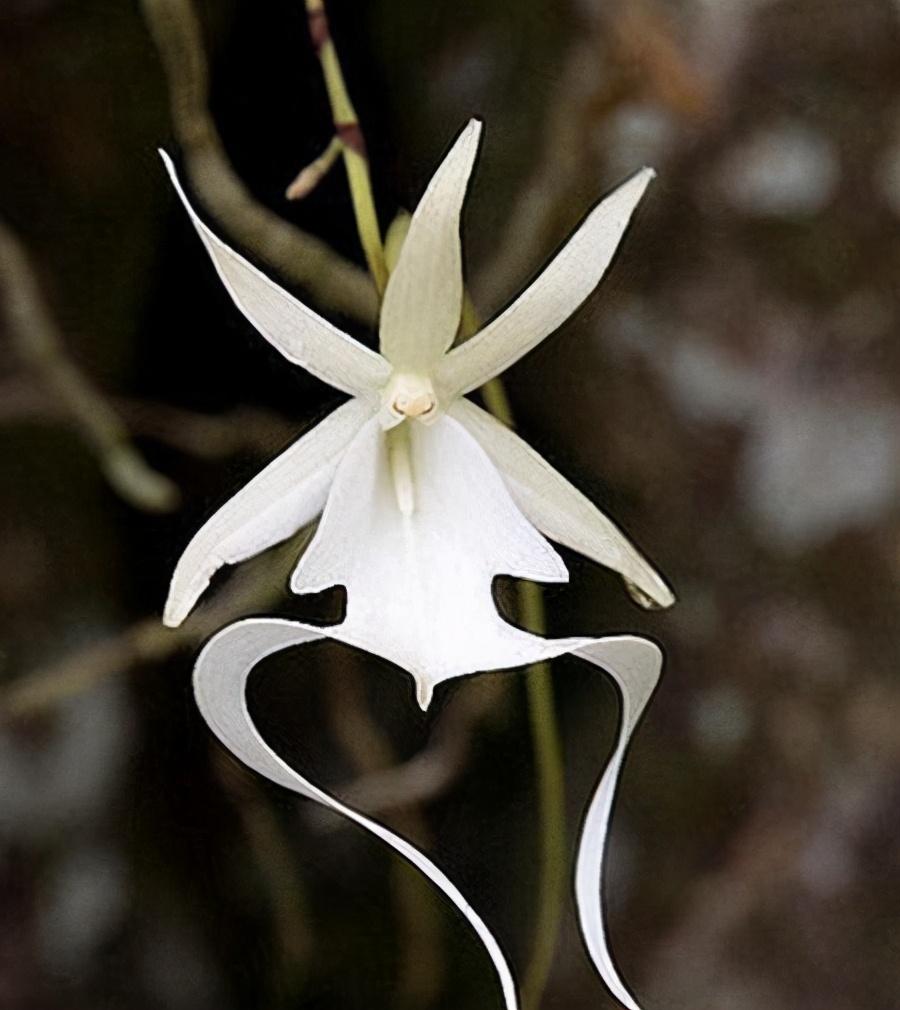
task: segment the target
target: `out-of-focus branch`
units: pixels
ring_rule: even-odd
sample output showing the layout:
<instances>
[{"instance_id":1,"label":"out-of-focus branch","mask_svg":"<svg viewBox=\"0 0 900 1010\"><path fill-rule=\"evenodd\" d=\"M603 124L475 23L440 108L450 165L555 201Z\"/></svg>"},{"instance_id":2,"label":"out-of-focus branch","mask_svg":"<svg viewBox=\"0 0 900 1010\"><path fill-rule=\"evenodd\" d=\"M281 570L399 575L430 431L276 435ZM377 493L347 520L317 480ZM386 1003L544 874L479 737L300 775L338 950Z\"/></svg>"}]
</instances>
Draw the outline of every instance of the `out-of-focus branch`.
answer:
<instances>
[{"instance_id":1,"label":"out-of-focus branch","mask_svg":"<svg viewBox=\"0 0 900 1010\"><path fill-rule=\"evenodd\" d=\"M440 991L444 967L440 934L440 921L430 900L429 888L424 879L411 873L406 864L394 863L391 872L391 884L398 915L398 928L402 933L401 948L405 951L402 974L397 986L397 1002L410 1007L424 1007L434 1002ZM356 773L364 778L386 772L396 760L390 741L370 716L359 679L338 678L334 680L328 696L332 731ZM415 805L403 804L394 810L393 825L402 835L422 845L427 844L429 833L424 817Z\"/></svg>"},{"instance_id":2,"label":"out-of-focus branch","mask_svg":"<svg viewBox=\"0 0 900 1010\"><path fill-rule=\"evenodd\" d=\"M278 954L276 991L284 989L286 981L288 992L295 993L304 978L311 954L311 934L306 922L307 916L306 894L285 834L268 800L259 787L259 778L234 762L221 748L216 746L213 759L216 776L234 801L272 912L274 938Z\"/></svg>"},{"instance_id":3,"label":"out-of-focus branch","mask_svg":"<svg viewBox=\"0 0 900 1010\"><path fill-rule=\"evenodd\" d=\"M66 354L62 338L40 291L35 272L21 243L9 228L0 223L0 283L11 339L21 358L64 413L75 422L94 451L107 480L123 498L137 507L150 511L168 511L177 506L180 496L175 483L149 466L133 444L125 425L116 411Z\"/></svg>"},{"instance_id":4,"label":"out-of-focus branch","mask_svg":"<svg viewBox=\"0 0 900 1010\"><path fill-rule=\"evenodd\" d=\"M184 648L197 646L208 636L238 616L266 605L281 593L288 556L296 557L315 527L311 526L268 558L269 564L250 571L244 566L237 570L228 586L217 593L210 604L200 606L182 627L173 630L165 627L157 616L145 618L109 638L78 650L58 661L0 686L0 720L22 718L42 713L70 697L90 689L108 677L125 673L138 665L162 661Z\"/></svg>"},{"instance_id":5,"label":"out-of-focus branch","mask_svg":"<svg viewBox=\"0 0 900 1010\"><path fill-rule=\"evenodd\" d=\"M199 459L216 460L244 451L254 451L266 456L298 434L298 426L272 412L250 407L239 407L225 414L207 415L161 403L124 397L110 397L109 401L133 434L150 438ZM0 384L0 424L24 421L59 421L67 418L66 407L44 389L17 378Z\"/></svg>"},{"instance_id":6,"label":"out-of-focus branch","mask_svg":"<svg viewBox=\"0 0 900 1010\"><path fill-rule=\"evenodd\" d=\"M407 761L397 765L372 770L338 790L342 799L354 806L373 814L423 803L443 795L459 777L466 767L475 733L488 714L496 709L508 688L508 681L501 677L489 677L482 680L480 692L460 692L437 722L428 745Z\"/></svg>"},{"instance_id":7,"label":"out-of-focus branch","mask_svg":"<svg viewBox=\"0 0 900 1010\"><path fill-rule=\"evenodd\" d=\"M592 46L590 42L577 42L568 60L559 87L558 99L545 119L544 133L533 171L516 197L511 213L504 225L501 242L491 258L478 273L473 284L474 299L480 306L495 309L498 299L504 299L519 288L533 270L545 236L551 231L561 211L570 198L571 185L583 162L583 101L580 97L584 90L585 74L596 74L593 64L588 62L585 50Z\"/></svg>"},{"instance_id":8,"label":"out-of-focus branch","mask_svg":"<svg viewBox=\"0 0 900 1010\"><path fill-rule=\"evenodd\" d=\"M208 109L208 72L199 26L189 0L141 0L144 16L162 58L169 87L172 120L191 184L202 203L220 222L228 236L270 264L286 279L305 288L317 302L364 322L373 324L377 317L378 300L375 289L367 275L332 251L324 242L307 235L254 200L229 163Z\"/></svg>"},{"instance_id":9,"label":"out-of-focus branch","mask_svg":"<svg viewBox=\"0 0 900 1010\"><path fill-rule=\"evenodd\" d=\"M561 238L560 231L573 223L565 218L572 190L597 168L586 138L623 103L635 100L654 103L675 117L694 121L707 115L713 105L709 88L678 44L672 26L654 3L625 0L605 8L601 24L587 24L568 53L555 100L545 117L543 135L532 172L517 196L497 251L477 276L477 303L492 307L518 289L533 270L542 249Z\"/></svg>"},{"instance_id":10,"label":"out-of-focus branch","mask_svg":"<svg viewBox=\"0 0 900 1010\"><path fill-rule=\"evenodd\" d=\"M252 451L267 458L300 434L300 426L272 412L249 407L238 407L225 414L206 415L162 404L143 401L116 399L116 403L133 432L156 440L197 458L212 460L221 459L239 452Z\"/></svg>"},{"instance_id":11,"label":"out-of-focus branch","mask_svg":"<svg viewBox=\"0 0 900 1010\"><path fill-rule=\"evenodd\" d=\"M677 116L692 120L704 118L712 111L714 100L709 82L703 77L677 37L676 27L662 5L654 0L622 0L609 11L608 28L613 46L613 55L620 96L627 98L634 93L651 99Z\"/></svg>"}]
</instances>

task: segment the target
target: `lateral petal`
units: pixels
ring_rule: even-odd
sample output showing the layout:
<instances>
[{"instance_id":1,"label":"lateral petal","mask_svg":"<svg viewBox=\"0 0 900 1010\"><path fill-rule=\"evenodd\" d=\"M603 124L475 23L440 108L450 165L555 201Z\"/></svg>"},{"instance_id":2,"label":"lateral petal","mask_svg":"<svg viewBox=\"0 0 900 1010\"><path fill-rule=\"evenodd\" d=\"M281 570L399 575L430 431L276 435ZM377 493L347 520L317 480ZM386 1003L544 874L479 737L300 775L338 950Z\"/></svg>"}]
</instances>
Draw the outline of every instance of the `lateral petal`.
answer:
<instances>
[{"instance_id":1,"label":"lateral petal","mask_svg":"<svg viewBox=\"0 0 900 1010\"><path fill-rule=\"evenodd\" d=\"M463 291L460 219L463 202L479 144L481 122L473 118L462 132L432 178L413 215L396 266L391 274L385 293L380 322L381 353L399 370L427 375L455 338L460 321Z\"/></svg>"},{"instance_id":2,"label":"lateral petal","mask_svg":"<svg viewBox=\"0 0 900 1010\"><path fill-rule=\"evenodd\" d=\"M452 350L439 365L436 382L446 401L477 388L509 367L553 332L574 313L598 284L609 265L625 231L634 210L656 172L645 167L620 186L594 209L540 274L504 311L472 338Z\"/></svg>"},{"instance_id":3,"label":"lateral petal","mask_svg":"<svg viewBox=\"0 0 900 1010\"><path fill-rule=\"evenodd\" d=\"M522 439L492 416L468 400L460 399L453 404L448 413L463 425L489 455L505 479L513 498L531 522L550 539L578 552L621 575L631 596L642 606L665 608L675 603L674 594L662 578L611 520Z\"/></svg>"},{"instance_id":4,"label":"lateral petal","mask_svg":"<svg viewBox=\"0 0 900 1010\"><path fill-rule=\"evenodd\" d=\"M389 437L374 420L365 426L339 465L317 533L301 559L290 584L296 593L314 592L336 584L347 587L346 619L329 635L396 662L416 678L419 704L426 708L435 685L453 676L526 664L559 654L572 644L564 640L552 642L520 630L501 618L492 595L492 582L499 573L540 581L565 581L568 575L560 557L519 511L496 468L471 436L451 418L441 417L432 425L410 424L409 465L404 478L387 450Z\"/></svg>"},{"instance_id":5,"label":"lateral petal","mask_svg":"<svg viewBox=\"0 0 900 1010\"><path fill-rule=\"evenodd\" d=\"M164 151L159 151L173 185L204 244L223 283L236 305L257 330L290 361L304 368L330 385L353 395L371 395L385 384L392 369L384 359L344 333L292 296L217 237L195 212L182 187L171 159Z\"/></svg>"},{"instance_id":6,"label":"lateral petal","mask_svg":"<svg viewBox=\"0 0 900 1010\"><path fill-rule=\"evenodd\" d=\"M247 559L291 536L318 515L324 507L330 485L342 454L368 418L372 416L373 408L362 400L352 399L338 408L279 456L238 492L205 523L189 543L176 566L164 612L164 623L172 628L180 625L207 587L212 576L220 567Z\"/></svg>"}]
</instances>

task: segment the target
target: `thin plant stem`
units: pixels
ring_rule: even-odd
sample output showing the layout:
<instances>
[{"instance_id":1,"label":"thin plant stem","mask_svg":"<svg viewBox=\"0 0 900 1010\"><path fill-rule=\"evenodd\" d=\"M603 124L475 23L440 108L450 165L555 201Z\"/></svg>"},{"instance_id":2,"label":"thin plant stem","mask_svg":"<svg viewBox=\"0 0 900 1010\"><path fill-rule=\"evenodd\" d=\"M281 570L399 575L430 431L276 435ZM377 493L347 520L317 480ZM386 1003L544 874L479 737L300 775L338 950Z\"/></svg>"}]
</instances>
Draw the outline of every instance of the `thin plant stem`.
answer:
<instances>
[{"instance_id":1,"label":"thin plant stem","mask_svg":"<svg viewBox=\"0 0 900 1010\"><path fill-rule=\"evenodd\" d=\"M358 232L368 267L380 295L385 291L388 275L380 229L372 191L366 147L355 109L348 93L336 49L331 36L323 0L305 0L310 34L321 65L334 125L335 135L343 144L342 150Z\"/></svg>"},{"instance_id":2,"label":"thin plant stem","mask_svg":"<svg viewBox=\"0 0 900 1010\"><path fill-rule=\"evenodd\" d=\"M257 778L238 766L222 750L217 750L214 765L218 779L232 798L258 869L259 881L266 893L273 920L273 936L277 952L276 975L272 982L272 999L285 990L292 995L298 993L307 977L312 953L311 935L307 924L310 917L304 886L292 856L289 840Z\"/></svg>"},{"instance_id":3,"label":"thin plant stem","mask_svg":"<svg viewBox=\"0 0 900 1010\"><path fill-rule=\"evenodd\" d=\"M530 726L535 756L541 830L541 872L531 950L522 988L523 1010L537 1010L551 971L560 927L566 884L566 849L565 794L562 751L549 662L542 662L531 667L526 679ZM531 629L544 624L544 607L539 586L524 583L520 588L520 600L524 623Z\"/></svg>"}]
</instances>

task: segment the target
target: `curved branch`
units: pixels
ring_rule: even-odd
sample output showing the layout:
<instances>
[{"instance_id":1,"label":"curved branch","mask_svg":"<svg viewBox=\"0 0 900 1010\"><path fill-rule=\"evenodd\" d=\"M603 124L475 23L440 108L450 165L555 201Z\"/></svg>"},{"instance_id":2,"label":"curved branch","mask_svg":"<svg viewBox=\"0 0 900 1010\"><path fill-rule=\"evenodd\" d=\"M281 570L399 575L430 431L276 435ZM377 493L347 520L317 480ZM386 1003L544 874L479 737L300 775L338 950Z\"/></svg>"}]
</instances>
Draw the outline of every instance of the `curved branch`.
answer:
<instances>
[{"instance_id":1,"label":"curved branch","mask_svg":"<svg viewBox=\"0 0 900 1010\"><path fill-rule=\"evenodd\" d=\"M188 0L140 0L144 16L161 57L169 87L171 114L176 137L183 151L188 178L200 201L215 215L225 232L254 254L262 258L289 281L306 289L316 301L362 322L375 323L378 305L376 290L366 273L333 252L324 242L298 229L255 201L230 164L208 108L208 72L198 23Z\"/></svg>"},{"instance_id":2,"label":"curved branch","mask_svg":"<svg viewBox=\"0 0 900 1010\"><path fill-rule=\"evenodd\" d=\"M0 221L0 292L13 343L21 358L30 368L62 412L74 421L93 450L108 481L121 497L138 508L156 512L169 511L178 505L180 495L175 484L148 464L135 446L119 414L66 354L62 337L41 293L33 267L22 244L10 229Z\"/></svg>"}]
</instances>

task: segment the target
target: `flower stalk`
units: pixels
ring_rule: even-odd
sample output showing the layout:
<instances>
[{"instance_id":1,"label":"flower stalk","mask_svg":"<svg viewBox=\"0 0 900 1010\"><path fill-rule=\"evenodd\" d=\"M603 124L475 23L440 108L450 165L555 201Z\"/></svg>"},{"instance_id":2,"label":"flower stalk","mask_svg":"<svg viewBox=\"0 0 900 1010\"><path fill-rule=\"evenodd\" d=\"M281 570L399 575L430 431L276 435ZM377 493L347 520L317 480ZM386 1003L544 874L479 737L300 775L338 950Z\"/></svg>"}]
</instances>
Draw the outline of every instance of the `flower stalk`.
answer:
<instances>
[{"instance_id":1,"label":"flower stalk","mask_svg":"<svg viewBox=\"0 0 900 1010\"><path fill-rule=\"evenodd\" d=\"M336 50L331 35L323 0L305 0L310 35L321 65L335 129L335 138L342 144L341 151L345 165L358 232L368 267L380 295L385 291L388 274L371 184L366 146L355 109L349 96Z\"/></svg>"}]
</instances>

